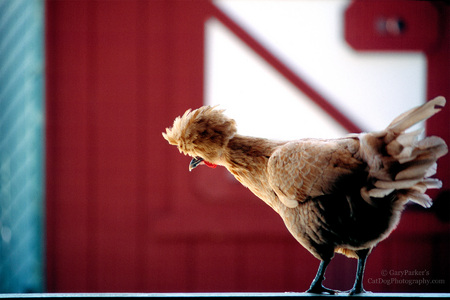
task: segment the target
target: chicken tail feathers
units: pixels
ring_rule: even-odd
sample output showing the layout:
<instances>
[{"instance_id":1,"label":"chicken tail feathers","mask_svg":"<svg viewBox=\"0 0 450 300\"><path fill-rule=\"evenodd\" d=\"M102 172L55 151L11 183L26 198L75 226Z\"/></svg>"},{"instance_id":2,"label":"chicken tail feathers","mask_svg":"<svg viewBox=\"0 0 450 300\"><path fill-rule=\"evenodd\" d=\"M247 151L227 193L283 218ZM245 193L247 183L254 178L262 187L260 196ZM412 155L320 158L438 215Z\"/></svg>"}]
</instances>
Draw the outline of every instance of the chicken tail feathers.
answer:
<instances>
[{"instance_id":1,"label":"chicken tail feathers","mask_svg":"<svg viewBox=\"0 0 450 300\"><path fill-rule=\"evenodd\" d=\"M446 102L445 97L439 96L418 107L412 109L402 114L393 120L389 125L386 130L388 133L387 139L396 137L415 124L425 120L429 118L438 112L445 106Z\"/></svg>"},{"instance_id":2,"label":"chicken tail feathers","mask_svg":"<svg viewBox=\"0 0 450 300\"><path fill-rule=\"evenodd\" d=\"M368 164L369 172L369 182L361 191L362 198L373 205L373 198L382 198L396 191L399 200L405 202L409 200L427 208L432 205L432 199L424 193L430 188L440 188L443 184L437 179L428 178L436 173L437 165L437 160L448 152L447 145L443 139L433 136L419 140L422 131L404 132L415 124L429 118L441 110L445 105L445 98L440 96L419 107L410 110L397 117L383 132L363 134L359 137L361 144L360 153L364 161Z\"/></svg>"}]
</instances>

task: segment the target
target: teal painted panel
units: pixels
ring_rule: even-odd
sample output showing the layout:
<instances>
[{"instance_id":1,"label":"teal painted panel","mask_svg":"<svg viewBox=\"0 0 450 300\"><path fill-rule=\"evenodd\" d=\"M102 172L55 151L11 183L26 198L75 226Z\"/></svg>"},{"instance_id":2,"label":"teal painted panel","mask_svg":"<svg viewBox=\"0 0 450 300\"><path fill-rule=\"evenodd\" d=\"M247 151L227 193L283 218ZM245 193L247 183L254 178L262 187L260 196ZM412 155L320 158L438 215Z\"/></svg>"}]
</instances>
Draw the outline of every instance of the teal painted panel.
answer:
<instances>
[{"instance_id":1,"label":"teal painted panel","mask_svg":"<svg viewBox=\"0 0 450 300\"><path fill-rule=\"evenodd\" d=\"M44 246L43 239L44 213L44 170L43 136L44 112L44 56L43 51L44 5L43 0L0 0L0 293L22 292L42 292L44 288Z\"/></svg>"}]
</instances>

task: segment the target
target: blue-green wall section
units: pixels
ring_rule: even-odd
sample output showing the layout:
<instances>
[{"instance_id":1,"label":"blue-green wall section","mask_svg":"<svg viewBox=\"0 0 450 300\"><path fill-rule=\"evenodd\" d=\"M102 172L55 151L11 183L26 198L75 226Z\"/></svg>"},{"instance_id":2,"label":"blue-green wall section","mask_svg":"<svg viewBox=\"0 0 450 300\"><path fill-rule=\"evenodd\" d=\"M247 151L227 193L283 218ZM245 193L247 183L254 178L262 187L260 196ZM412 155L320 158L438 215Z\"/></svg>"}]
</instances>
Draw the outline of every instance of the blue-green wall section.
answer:
<instances>
[{"instance_id":1,"label":"blue-green wall section","mask_svg":"<svg viewBox=\"0 0 450 300\"><path fill-rule=\"evenodd\" d=\"M21 292L44 292L44 146L44 4L43 0L0 0L0 289L0 293Z\"/></svg>"}]
</instances>

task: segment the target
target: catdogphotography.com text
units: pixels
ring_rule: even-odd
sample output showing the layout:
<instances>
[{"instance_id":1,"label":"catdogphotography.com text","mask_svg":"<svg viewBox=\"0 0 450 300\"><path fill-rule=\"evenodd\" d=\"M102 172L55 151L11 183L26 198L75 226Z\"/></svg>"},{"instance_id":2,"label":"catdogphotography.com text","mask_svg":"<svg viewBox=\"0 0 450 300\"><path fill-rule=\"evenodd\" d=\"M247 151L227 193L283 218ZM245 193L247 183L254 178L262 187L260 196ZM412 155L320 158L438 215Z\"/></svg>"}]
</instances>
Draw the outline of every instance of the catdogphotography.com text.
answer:
<instances>
[{"instance_id":1,"label":"catdogphotography.com text","mask_svg":"<svg viewBox=\"0 0 450 300\"><path fill-rule=\"evenodd\" d=\"M428 270L419 270L415 269L411 270L406 269L404 270L389 270L383 269L380 273L381 276L374 278L368 278L368 284L393 285L414 285L421 286L438 285L442 285L446 283L446 279L440 279L432 278L431 272Z\"/></svg>"}]
</instances>

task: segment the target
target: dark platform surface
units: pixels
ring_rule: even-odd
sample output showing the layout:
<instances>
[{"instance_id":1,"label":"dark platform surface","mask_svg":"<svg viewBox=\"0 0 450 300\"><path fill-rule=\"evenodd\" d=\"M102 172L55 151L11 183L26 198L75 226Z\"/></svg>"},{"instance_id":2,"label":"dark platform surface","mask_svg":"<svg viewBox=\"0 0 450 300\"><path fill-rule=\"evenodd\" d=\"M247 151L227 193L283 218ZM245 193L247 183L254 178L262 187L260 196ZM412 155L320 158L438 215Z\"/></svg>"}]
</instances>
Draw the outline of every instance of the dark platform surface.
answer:
<instances>
[{"instance_id":1,"label":"dark platform surface","mask_svg":"<svg viewBox=\"0 0 450 300\"><path fill-rule=\"evenodd\" d=\"M155 299L168 298L176 299L183 298L238 298L242 297L255 298L282 298L286 297L291 298L310 298L336 297L369 298L374 299L381 298L385 299L400 298L418 298L425 299L446 298L450 299L450 293L370 293L354 296L349 296L344 293L332 296L333 295L321 295L302 293L285 292L287 293L47 293L25 294L0 294L0 299L51 299L70 298L74 299L97 298L119 298L123 299L140 298L151 298Z\"/></svg>"}]
</instances>

